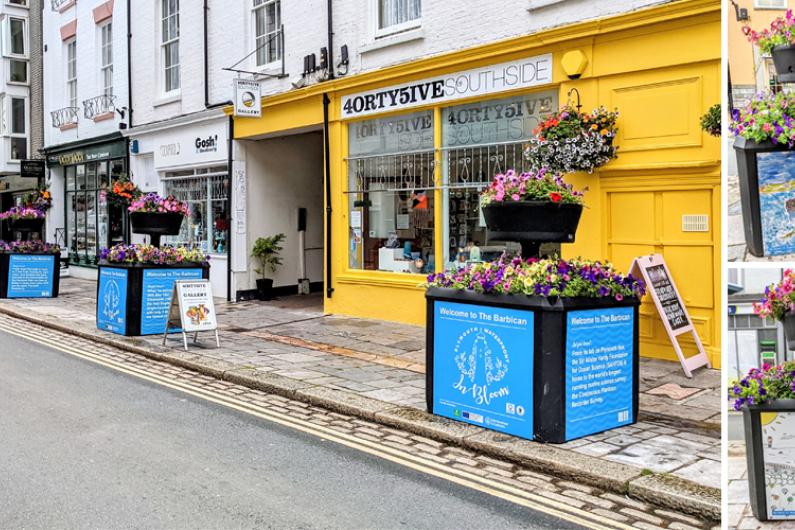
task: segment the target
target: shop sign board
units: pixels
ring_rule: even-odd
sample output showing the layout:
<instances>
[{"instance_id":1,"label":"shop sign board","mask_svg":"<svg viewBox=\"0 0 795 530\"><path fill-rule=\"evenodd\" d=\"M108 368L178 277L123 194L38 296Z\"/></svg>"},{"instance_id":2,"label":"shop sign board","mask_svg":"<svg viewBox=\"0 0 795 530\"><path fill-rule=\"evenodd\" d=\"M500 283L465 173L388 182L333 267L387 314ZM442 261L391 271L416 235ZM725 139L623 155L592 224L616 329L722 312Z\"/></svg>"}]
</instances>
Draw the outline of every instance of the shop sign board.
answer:
<instances>
[{"instance_id":1,"label":"shop sign board","mask_svg":"<svg viewBox=\"0 0 795 530\"><path fill-rule=\"evenodd\" d=\"M567 312L566 353L565 375L566 379L566 440L573 439L633 423L634 325L634 307L616 307L605 309Z\"/></svg>"},{"instance_id":2,"label":"shop sign board","mask_svg":"<svg viewBox=\"0 0 795 530\"><path fill-rule=\"evenodd\" d=\"M448 102L476 96L485 96L512 90L548 84L552 82L552 54L545 54L456 73L447 74L387 87L344 96L342 96L342 118L355 118L380 113L413 108L430 104Z\"/></svg>"},{"instance_id":3,"label":"shop sign board","mask_svg":"<svg viewBox=\"0 0 795 530\"><path fill-rule=\"evenodd\" d=\"M171 128L166 132L154 136L147 150L153 150L155 168L159 170L167 168L213 163L226 164L228 160L228 129L225 121L214 120L212 123L196 124L180 128Z\"/></svg>"},{"instance_id":4,"label":"shop sign board","mask_svg":"<svg viewBox=\"0 0 795 530\"><path fill-rule=\"evenodd\" d=\"M147 335L160 334L164 332L168 318L171 297L175 282L179 280L202 280L202 268L174 268L172 269L149 269L144 271L143 276L141 299L141 335Z\"/></svg>"},{"instance_id":5,"label":"shop sign board","mask_svg":"<svg viewBox=\"0 0 795 530\"><path fill-rule=\"evenodd\" d=\"M20 161L20 174L22 178L26 178L37 179L37 181L43 181L45 178L45 161L41 159L28 159Z\"/></svg>"},{"instance_id":6,"label":"shop sign board","mask_svg":"<svg viewBox=\"0 0 795 530\"><path fill-rule=\"evenodd\" d=\"M676 352L686 377L692 377L692 371L703 366L710 368L711 364L708 358L694 326L691 320L665 261L662 255L653 254L637 258L633 261L629 269L631 274L644 280L648 291L654 302L663 324ZM692 333L698 353L688 358L684 354L678 341L677 337L687 333Z\"/></svg>"},{"instance_id":7,"label":"shop sign board","mask_svg":"<svg viewBox=\"0 0 795 530\"><path fill-rule=\"evenodd\" d=\"M207 280L179 280L174 283L163 340L164 346L169 332L176 330L182 333L184 346L187 351L187 333L194 333L194 341L200 332L215 331L216 344L220 347L217 329L217 322L212 293L211 281Z\"/></svg>"},{"instance_id":8,"label":"shop sign board","mask_svg":"<svg viewBox=\"0 0 795 530\"><path fill-rule=\"evenodd\" d=\"M262 116L261 101L261 85L256 81L236 78L234 80L234 116L239 117L254 117L258 118Z\"/></svg>"},{"instance_id":9,"label":"shop sign board","mask_svg":"<svg viewBox=\"0 0 795 530\"><path fill-rule=\"evenodd\" d=\"M8 298L45 298L52 297L53 291L56 260L54 255L25 255L11 254L9 258L8 289L7 294Z\"/></svg>"},{"instance_id":10,"label":"shop sign board","mask_svg":"<svg viewBox=\"0 0 795 530\"><path fill-rule=\"evenodd\" d=\"M56 153L50 153L47 157L47 163L51 166L63 166L81 164L87 162L116 158L123 158L126 154L126 142L120 141L77 149L71 151L67 151Z\"/></svg>"},{"instance_id":11,"label":"shop sign board","mask_svg":"<svg viewBox=\"0 0 795 530\"><path fill-rule=\"evenodd\" d=\"M126 317L128 282L128 270L118 268L100 267L96 321L99 329L122 335L126 334L127 326Z\"/></svg>"},{"instance_id":12,"label":"shop sign board","mask_svg":"<svg viewBox=\"0 0 795 530\"><path fill-rule=\"evenodd\" d=\"M529 439L533 438L533 417L534 313L529 311L451 302L434 301L434 318L433 413L453 419Z\"/></svg>"}]
</instances>

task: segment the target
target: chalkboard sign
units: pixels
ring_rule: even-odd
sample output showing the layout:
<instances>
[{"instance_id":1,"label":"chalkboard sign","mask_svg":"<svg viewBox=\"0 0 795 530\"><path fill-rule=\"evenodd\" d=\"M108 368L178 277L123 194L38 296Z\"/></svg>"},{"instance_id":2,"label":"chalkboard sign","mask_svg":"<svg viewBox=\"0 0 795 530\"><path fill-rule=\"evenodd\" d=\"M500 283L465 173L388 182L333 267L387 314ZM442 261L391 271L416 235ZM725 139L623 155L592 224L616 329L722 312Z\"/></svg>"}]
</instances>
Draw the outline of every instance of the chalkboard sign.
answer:
<instances>
[{"instance_id":1,"label":"chalkboard sign","mask_svg":"<svg viewBox=\"0 0 795 530\"><path fill-rule=\"evenodd\" d=\"M655 291L664 316L667 320L671 329L676 330L686 327L691 323L664 265L661 264L646 268L646 272L649 280L649 287Z\"/></svg>"},{"instance_id":2,"label":"chalkboard sign","mask_svg":"<svg viewBox=\"0 0 795 530\"><path fill-rule=\"evenodd\" d=\"M630 267L630 273L638 277L642 277L661 317L662 323L668 334L686 377L692 377L692 371L702 366L711 367L711 364L679 294L672 277L663 257L659 254L637 257ZM692 333L698 354L686 358L676 337L686 333Z\"/></svg>"}]
</instances>

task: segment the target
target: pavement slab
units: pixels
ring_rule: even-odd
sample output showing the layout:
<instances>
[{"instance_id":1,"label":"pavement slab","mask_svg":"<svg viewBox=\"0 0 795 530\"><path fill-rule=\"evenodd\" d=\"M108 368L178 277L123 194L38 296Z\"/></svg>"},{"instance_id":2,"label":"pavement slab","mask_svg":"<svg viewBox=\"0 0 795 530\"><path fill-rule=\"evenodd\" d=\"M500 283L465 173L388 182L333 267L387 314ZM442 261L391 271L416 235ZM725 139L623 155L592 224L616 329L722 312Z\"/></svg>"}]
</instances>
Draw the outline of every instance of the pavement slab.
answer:
<instances>
[{"instance_id":1,"label":"pavement slab","mask_svg":"<svg viewBox=\"0 0 795 530\"><path fill-rule=\"evenodd\" d=\"M186 353L175 339L163 348L160 337L121 337L95 329L95 282L65 277L59 300L0 300L0 312L163 361L253 389L300 400L334 411L394 426L432 439L449 441L543 469L557 469L563 474L576 475L576 468L593 483L617 492L626 492L630 480L645 471L671 473L682 483L715 495L714 474L695 472L714 464L720 448L720 409L713 406L712 393L719 394L720 377L719 370L699 370L693 379L684 378L678 363L642 358L640 368L642 383L640 423L557 446L540 444L434 416L425 411L425 372L424 331L423 327L336 316L324 316L318 308L297 297L290 301L225 303L217 300L221 348L208 341ZM656 394L648 392L667 384L699 390L684 399L678 392ZM673 494L669 507L678 507L683 501ZM705 500L699 496L692 506L701 508ZM56 319L52 319L52 307L62 308ZM703 437L687 439L686 433Z\"/></svg>"}]
</instances>

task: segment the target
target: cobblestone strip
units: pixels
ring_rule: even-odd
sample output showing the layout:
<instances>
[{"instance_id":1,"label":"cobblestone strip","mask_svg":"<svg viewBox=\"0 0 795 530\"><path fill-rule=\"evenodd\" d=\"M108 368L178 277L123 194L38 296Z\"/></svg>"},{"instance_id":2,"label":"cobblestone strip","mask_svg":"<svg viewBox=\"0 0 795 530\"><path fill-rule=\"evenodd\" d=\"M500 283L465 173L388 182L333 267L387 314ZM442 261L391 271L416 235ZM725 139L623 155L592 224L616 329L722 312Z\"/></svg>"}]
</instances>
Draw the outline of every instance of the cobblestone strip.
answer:
<instances>
[{"instance_id":1,"label":"cobblestone strip","mask_svg":"<svg viewBox=\"0 0 795 530\"><path fill-rule=\"evenodd\" d=\"M535 495L560 502L571 508L603 517L642 530L664 529L683 530L718 528L713 521L703 521L688 515L655 507L651 504L589 486L558 478L466 449L348 415L335 412L278 395L270 394L225 381L109 346L6 316L0 314L0 324L24 334L31 334L61 345L184 385L226 396L262 409L300 419L355 438L398 450L406 454L461 471L470 476L481 477Z\"/></svg>"}]
</instances>

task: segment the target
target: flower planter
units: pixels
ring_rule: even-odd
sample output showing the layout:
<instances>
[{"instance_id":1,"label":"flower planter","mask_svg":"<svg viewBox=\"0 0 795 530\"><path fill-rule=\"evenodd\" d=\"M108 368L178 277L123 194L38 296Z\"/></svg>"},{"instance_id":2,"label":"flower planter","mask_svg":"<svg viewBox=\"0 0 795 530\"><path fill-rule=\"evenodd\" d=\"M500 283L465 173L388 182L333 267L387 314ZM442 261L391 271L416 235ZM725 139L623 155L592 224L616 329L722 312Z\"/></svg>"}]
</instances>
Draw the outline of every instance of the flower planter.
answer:
<instances>
[{"instance_id":1,"label":"flower planter","mask_svg":"<svg viewBox=\"0 0 795 530\"><path fill-rule=\"evenodd\" d=\"M188 263L177 265L149 265L112 263L101 261L99 265L99 279L97 287L97 303L96 320L98 329L128 336L164 334L174 282L180 280L209 279L209 266L195 263Z\"/></svg>"},{"instance_id":2,"label":"flower planter","mask_svg":"<svg viewBox=\"0 0 795 530\"><path fill-rule=\"evenodd\" d=\"M426 399L429 412L467 423L541 442L560 443L636 422L638 410L638 316L639 300L633 297L619 301L612 298L552 298L509 295L489 295L468 291L432 287L427 290L426 373Z\"/></svg>"},{"instance_id":3,"label":"flower planter","mask_svg":"<svg viewBox=\"0 0 795 530\"><path fill-rule=\"evenodd\" d=\"M743 406L750 504L755 517L761 521L795 519L795 400L779 399L760 405Z\"/></svg>"},{"instance_id":4,"label":"flower planter","mask_svg":"<svg viewBox=\"0 0 795 530\"><path fill-rule=\"evenodd\" d=\"M21 232L26 236L31 233L37 233L41 234L43 230L45 219L43 218L38 218L34 219L25 219L7 220L7 225L10 231L15 232Z\"/></svg>"},{"instance_id":5,"label":"flower planter","mask_svg":"<svg viewBox=\"0 0 795 530\"><path fill-rule=\"evenodd\" d=\"M0 253L0 298L55 298L59 295L60 273L60 253Z\"/></svg>"},{"instance_id":6,"label":"flower planter","mask_svg":"<svg viewBox=\"0 0 795 530\"><path fill-rule=\"evenodd\" d=\"M779 82L788 83L795 82L795 46L791 45L786 45L774 47L771 53L777 76Z\"/></svg>"},{"instance_id":7,"label":"flower planter","mask_svg":"<svg viewBox=\"0 0 795 530\"><path fill-rule=\"evenodd\" d=\"M131 228L133 233L149 235L153 246L160 247L160 236L179 235L184 216L182 213L162 212L130 212L130 218Z\"/></svg>"},{"instance_id":8,"label":"flower planter","mask_svg":"<svg viewBox=\"0 0 795 530\"><path fill-rule=\"evenodd\" d=\"M771 256L795 253L795 180L795 150L791 150L785 145L777 145L770 142L757 143L738 136L733 144L737 157L742 210L744 220L745 238L748 249L755 256Z\"/></svg>"}]
</instances>

